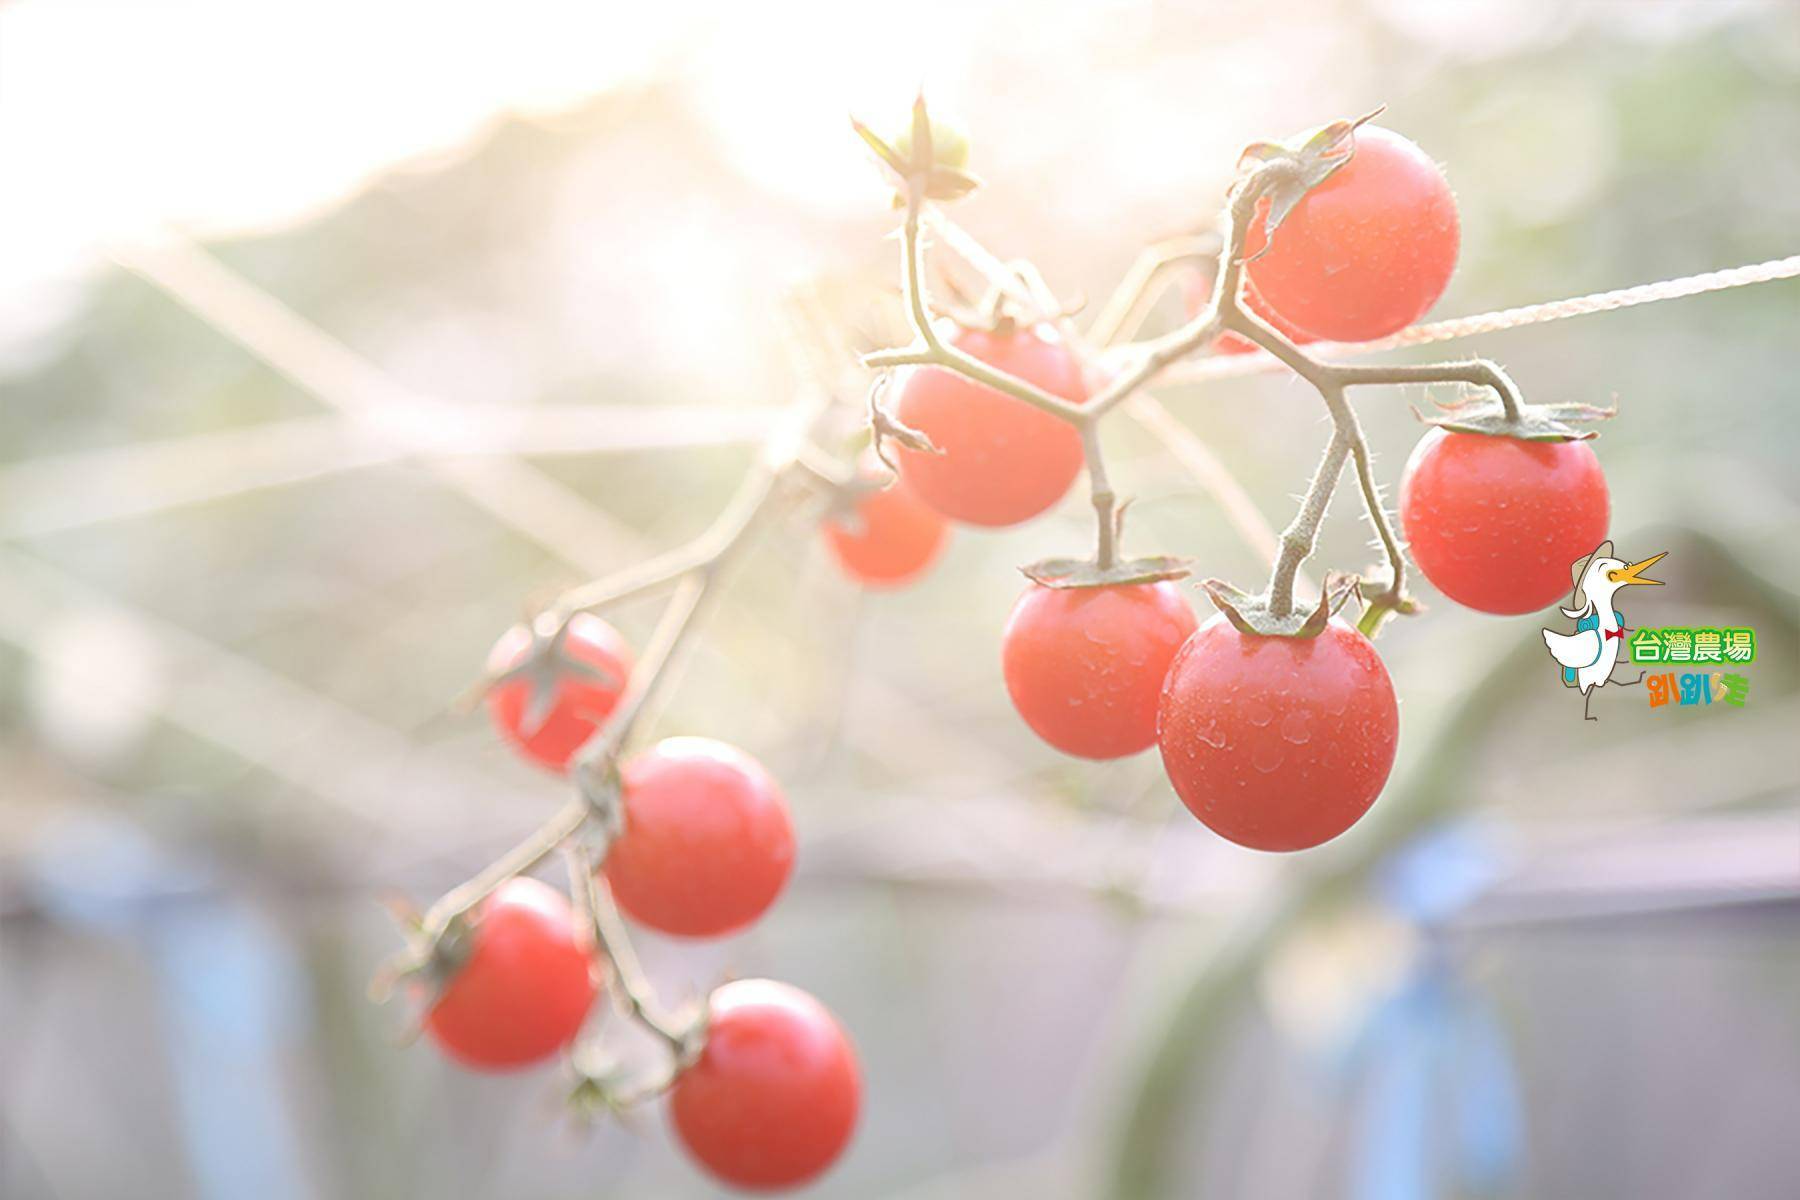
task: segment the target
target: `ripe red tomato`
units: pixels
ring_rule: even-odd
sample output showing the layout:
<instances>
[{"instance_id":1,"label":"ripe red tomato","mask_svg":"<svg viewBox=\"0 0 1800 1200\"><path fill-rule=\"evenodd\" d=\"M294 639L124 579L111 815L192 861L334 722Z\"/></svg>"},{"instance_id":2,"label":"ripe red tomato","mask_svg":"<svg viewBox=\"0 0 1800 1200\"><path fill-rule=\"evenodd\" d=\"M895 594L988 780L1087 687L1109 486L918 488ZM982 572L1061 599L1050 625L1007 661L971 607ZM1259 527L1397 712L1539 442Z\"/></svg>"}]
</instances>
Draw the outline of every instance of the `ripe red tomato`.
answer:
<instances>
[{"instance_id":1,"label":"ripe red tomato","mask_svg":"<svg viewBox=\"0 0 1800 1200\"><path fill-rule=\"evenodd\" d=\"M1361 818L1382 789L1394 760L1398 731L1397 703L1390 678L1372 643L1336 618L1314 639L1242 634L1221 615L1206 623L1182 648L1170 668L1161 699L1157 733L1164 765L1177 794L1198 819L1225 838L1254 850L1289 851L1310 848L1338 836Z\"/></svg>"},{"instance_id":2,"label":"ripe red tomato","mask_svg":"<svg viewBox=\"0 0 1800 1200\"><path fill-rule=\"evenodd\" d=\"M1569 593L1571 565L1590 553L1606 537L1610 516L1609 491L1597 457L1586 441L1544 442L1434 429L1419 441L1402 474L1399 513L1413 559L1432 584L1455 602L1484 612L1511 615L1540 611Z\"/></svg>"},{"instance_id":3,"label":"ripe red tomato","mask_svg":"<svg viewBox=\"0 0 1800 1200\"><path fill-rule=\"evenodd\" d=\"M669 934L692 937L722 936L747 926L769 907L787 881L793 865L794 838L787 805L777 782L756 760L734 747L703 737L668 738L629 760L623 767L624 830L608 850L603 869L622 911L638 923Z\"/></svg>"},{"instance_id":4,"label":"ripe red tomato","mask_svg":"<svg viewBox=\"0 0 1800 1200\"><path fill-rule=\"evenodd\" d=\"M938 368L914 369L903 386L894 413L901 422L924 433L943 454L897 449L897 464L901 477L922 500L947 517L975 525L997 527L1019 523L1050 509L1067 491L1084 463L1080 435L1072 425L1012 397ZM1060 397L1080 404L1088 394L1075 356L1047 330L1018 328L1006 333L966 328L954 336L953 343L969 355Z\"/></svg>"},{"instance_id":5,"label":"ripe red tomato","mask_svg":"<svg viewBox=\"0 0 1800 1200\"><path fill-rule=\"evenodd\" d=\"M491 717L503 735L524 754L556 772L565 771L572 756L616 708L635 659L629 645L618 631L598 616L578 613L567 629L558 658L502 682L489 691L487 701ZM518 667L532 647L532 633L522 624L510 628L489 652L488 669L496 673Z\"/></svg>"},{"instance_id":6,"label":"ripe red tomato","mask_svg":"<svg viewBox=\"0 0 1800 1200\"><path fill-rule=\"evenodd\" d=\"M938 558L948 536L948 525L942 515L918 498L904 480L896 479L885 489L864 494L857 502L856 513L861 528L852 529L837 521L827 521L823 527L827 544L845 573L868 588L896 588L917 578ZM873 464L864 463L864 476L877 475Z\"/></svg>"},{"instance_id":7,"label":"ripe red tomato","mask_svg":"<svg viewBox=\"0 0 1800 1200\"><path fill-rule=\"evenodd\" d=\"M1271 309L1255 288L1247 282L1242 294L1244 305L1296 345L1306 345L1318 340L1287 322ZM1189 320L1198 315L1211 298L1213 279L1204 272L1192 271L1184 274L1182 284L1185 309ZM1256 344L1233 331L1218 335L1213 344L1213 349L1220 354L1244 354L1258 350Z\"/></svg>"},{"instance_id":8,"label":"ripe red tomato","mask_svg":"<svg viewBox=\"0 0 1800 1200\"><path fill-rule=\"evenodd\" d=\"M1354 156L1302 199L1279 226L1266 253L1249 261L1245 270L1265 301L1292 324L1327 340L1364 341L1389 335L1417 321L1440 297L1454 271L1460 240L1458 213L1449 185L1438 167L1412 141L1381 127L1366 125L1356 131ZM1268 207L1265 199L1246 237L1246 251L1253 255L1266 244L1262 223Z\"/></svg>"},{"instance_id":9,"label":"ripe red tomato","mask_svg":"<svg viewBox=\"0 0 1800 1200\"><path fill-rule=\"evenodd\" d=\"M473 1069L496 1071L524 1067L554 1055L576 1039L596 994L586 940L578 935L575 915L563 894L535 879L520 877L508 881L483 901L470 917L469 952L425 1016L425 1030L450 1057Z\"/></svg>"},{"instance_id":10,"label":"ripe red tomato","mask_svg":"<svg viewBox=\"0 0 1800 1200\"><path fill-rule=\"evenodd\" d=\"M814 1179L840 1156L855 1128L861 1099L860 1072L851 1043L830 1013L811 995L783 983L754 978L724 984L711 995L709 1024L702 1056L678 1078L670 1092L670 1119L687 1152L722 1182L739 1188L768 1189L794 1187Z\"/></svg>"},{"instance_id":11,"label":"ripe red tomato","mask_svg":"<svg viewBox=\"0 0 1800 1200\"><path fill-rule=\"evenodd\" d=\"M1008 620L1002 642L1003 674L1012 703L1029 726L1049 744L1071 755L1096 759L1116 758L1142 751L1155 742L1158 701L1169 663L1198 624L1190 606L1174 582L1057 589L1033 584L1020 596Z\"/></svg>"}]
</instances>

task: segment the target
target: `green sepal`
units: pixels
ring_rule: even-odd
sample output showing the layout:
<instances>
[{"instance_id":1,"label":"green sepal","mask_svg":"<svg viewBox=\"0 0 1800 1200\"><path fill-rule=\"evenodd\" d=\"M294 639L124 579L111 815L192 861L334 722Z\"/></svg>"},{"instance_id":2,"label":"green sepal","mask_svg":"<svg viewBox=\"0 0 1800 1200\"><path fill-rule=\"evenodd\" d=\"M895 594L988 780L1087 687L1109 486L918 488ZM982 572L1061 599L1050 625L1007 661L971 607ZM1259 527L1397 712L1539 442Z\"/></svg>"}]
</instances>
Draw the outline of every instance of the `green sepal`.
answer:
<instances>
[{"instance_id":1,"label":"green sepal","mask_svg":"<svg viewBox=\"0 0 1800 1200\"><path fill-rule=\"evenodd\" d=\"M1578 403L1521 406L1517 418L1509 418L1497 397L1485 395L1480 397L1437 403L1438 414L1429 415L1414 408L1414 414L1424 424L1449 431L1541 442L1559 442L1589 440L1598 436L1598 430L1580 428L1574 423L1594 423L1617 416L1618 406L1602 407Z\"/></svg>"},{"instance_id":2,"label":"green sepal","mask_svg":"<svg viewBox=\"0 0 1800 1200\"><path fill-rule=\"evenodd\" d=\"M967 196L981 186L981 179L965 169L968 152L967 139L953 137L941 159L934 146L934 130L922 94L914 102L910 129L902 140L906 143L904 147L889 143L853 116L850 121L856 132L884 163L911 186L912 181L924 178L924 197L941 202L953 202ZM895 196L895 208L906 207L905 194Z\"/></svg>"},{"instance_id":3,"label":"green sepal","mask_svg":"<svg viewBox=\"0 0 1800 1200\"><path fill-rule=\"evenodd\" d=\"M917 452L939 455L944 452L933 443L927 435L901 421L882 402L882 395L886 388L889 376L883 373L870 390L868 402L869 426L872 448L879 461L891 471L897 472L897 463L888 455L888 443L892 441Z\"/></svg>"},{"instance_id":4,"label":"green sepal","mask_svg":"<svg viewBox=\"0 0 1800 1200\"><path fill-rule=\"evenodd\" d=\"M883 162L903 178L910 172L910 166L905 156L891 146L872 130L852 116L851 123L855 131Z\"/></svg>"},{"instance_id":5,"label":"green sepal","mask_svg":"<svg viewBox=\"0 0 1800 1200\"><path fill-rule=\"evenodd\" d=\"M1280 617L1271 612L1267 593L1250 594L1222 580L1208 578L1200 585L1215 605L1239 632L1253 636L1277 636L1311 639L1322 633L1331 619L1358 590L1359 582L1355 575L1334 571L1327 573L1317 606L1309 612L1294 610Z\"/></svg>"},{"instance_id":6,"label":"green sepal","mask_svg":"<svg viewBox=\"0 0 1800 1200\"><path fill-rule=\"evenodd\" d=\"M1052 558L1028 564L1019 568L1025 576L1041 586L1058 589L1121 586L1181 579L1191 574L1191 560L1172 556L1152 556L1142 558L1121 560L1104 569L1091 559Z\"/></svg>"},{"instance_id":7,"label":"green sepal","mask_svg":"<svg viewBox=\"0 0 1800 1200\"><path fill-rule=\"evenodd\" d=\"M1256 142L1246 147L1240 155L1238 166L1240 174L1246 174L1265 164L1280 160L1292 161L1298 169L1277 179L1265 193L1270 205L1264 219L1264 246L1252 259L1266 252L1275 231L1310 190L1318 186L1352 158L1355 150L1354 131L1384 110L1378 108L1354 120L1336 120L1288 142Z\"/></svg>"}]
</instances>

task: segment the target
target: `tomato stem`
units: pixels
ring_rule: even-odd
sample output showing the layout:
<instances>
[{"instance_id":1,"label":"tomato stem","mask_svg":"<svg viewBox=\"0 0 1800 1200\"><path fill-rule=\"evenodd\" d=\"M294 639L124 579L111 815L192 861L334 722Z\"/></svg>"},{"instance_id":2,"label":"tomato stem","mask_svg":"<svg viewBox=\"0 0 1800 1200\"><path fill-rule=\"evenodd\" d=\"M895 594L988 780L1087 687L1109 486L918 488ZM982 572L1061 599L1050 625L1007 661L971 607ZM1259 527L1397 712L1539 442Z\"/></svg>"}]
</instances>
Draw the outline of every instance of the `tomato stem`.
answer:
<instances>
[{"instance_id":1,"label":"tomato stem","mask_svg":"<svg viewBox=\"0 0 1800 1200\"><path fill-rule=\"evenodd\" d=\"M1088 423L1081 426L1082 443L1089 476L1091 500L1096 516L1097 534L1095 563L1103 571L1116 565L1118 555L1119 511L1116 505L1116 497L1110 483L1100 443L1097 423Z\"/></svg>"},{"instance_id":2,"label":"tomato stem","mask_svg":"<svg viewBox=\"0 0 1800 1200\"><path fill-rule=\"evenodd\" d=\"M761 522L797 491L788 485L822 469L810 451L812 435L833 404L823 391L796 404L790 419L772 433L759 459L724 510L702 534L676 550L566 592L533 623L546 636L560 636L574 616L671 585L674 589L644 652L630 676L616 709L571 759L570 773L579 793L522 842L468 880L443 895L423 915L405 953L408 961L427 962L454 923L507 881L531 869L585 830L594 827L603 845L617 829L614 765L622 746L650 712L671 674L669 667L717 592L721 574L744 550ZM596 926L596 945L626 992L633 1016L675 1047L678 1068L698 1052L692 1029L677 1028L654 1007L623 926L610 909L610 893L587 904ZM491 686L495 676L490 674L479 687Z\"/></svg>"},{"instance_id":3,"label":"tomato stem","mask_svg":"<svg viewBox=\"0 0 1800 1200\"><path fill-rule=\"evenodd\" d=\"M1018 298L1022 290L1046 319L1067 326L1045 284L1030 263L1005 263L928 204L923 179L907 179L907 214L902 234L905 293L916 342L910 347L868 354L862 361L873 370L929 365L947 368L1066 420L1082 431L1096 517L1096 563L1103 568L1117 559L1118 507L1094 430L1102 419L1173 363L1208 347L1222 331L1239 333L1313 385L1329 408L1335 430L1320 471L1288 530L1276 544L1238 519L1238 525L1272 553L1270 608L1278 616L1292 612L1292 590L1317 542L1317 532L1346 456L1354 459L1365 512L1383 549L1387 572L1383 589L1367 600L1369 630L1378 629L1385 614L1412 612L1416 607L1406 594L1404 555L1371 469L1368 445L1344 394L1353 386L1459 383L1491 389L1498 397L1506 424L1520 424L1523 404L1516 385L1497 364L1484 360L1417 365L1345 366L1315 359L1249 309L1241 297L1246 238L1262 200L1279 187L1291 188L1302 169L1293 159L1276 157L1255 164L1233 186L1216 250L1210 238L1190 234L1153 245L1138 258L1082 339L1068 331L1069 344L1079 355L1090 346L1107 346L1141 323L1176 265L1216 254L1216 287L1207 306L1171 333L1134 345L1126 365L1084 405L1073 405L956 350L937 336L922 285L925 244L920 230L927 223L962 258L987 276L995 289ZM1213 489L1228 506L1241 489Z\"/></svg>"},{"instance_id":4,"label":"tomato stem","mask_svg":"<svg viewBox=\"0 0 1800 1200\"><path fill-rule=\"evenodd\" d=\"M600 959L610 978L613 995L622 1003L630 1017L665 1042L677 1074L697 1057L702 1046L705 1022L695 1017L680 1018L663 1010L636 954L609 885L598 869L605 851L595 854L586 847L570 846L566 852L571 890L587 923Z\"/></svg>"},{"instance_id":5,"label":"tomato stem","mask_svg":"<svg viewBox=\"0 0 1800 1200\"><path fill-rule=\"evenodd\" d=\"M1319 530L1346 460L1350 454L1350 436L1341 424L1334 429L1323 456L1310 481L1299 510L1281 536L1280 551L1272 569L1267 591L1270 615L1284 619L1293 612L1293 594L1296 572L1313 551Z\"/></svg>"}]
</instances>

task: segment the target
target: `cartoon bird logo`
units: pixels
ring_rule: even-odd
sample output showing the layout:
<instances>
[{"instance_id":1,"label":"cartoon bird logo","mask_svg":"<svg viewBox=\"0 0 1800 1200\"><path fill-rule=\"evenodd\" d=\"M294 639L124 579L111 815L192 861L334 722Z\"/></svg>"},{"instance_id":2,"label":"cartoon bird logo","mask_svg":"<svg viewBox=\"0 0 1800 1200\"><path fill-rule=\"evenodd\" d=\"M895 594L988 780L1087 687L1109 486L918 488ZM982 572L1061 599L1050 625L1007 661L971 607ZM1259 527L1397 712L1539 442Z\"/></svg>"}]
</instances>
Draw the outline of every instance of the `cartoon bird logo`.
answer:
<instances>
[{"instance_id":1,"label":"cartoon bird logo","mask_svg":"<svg viewBox=\"0 0 1800 1200\"><path fill-rule=\"evenodd\" d=\"M1564 687L1578 687L1584 698L1584 719L1598 720L1587 711L1593 689L1606 684L1634 685L1643 682L1644 671L1634 680L1616 680L1611 677L1624 644L1626 628L1621 613L1614 608L1614 593L1628 585L1661 585L1662 581L1643 577L1642 572L1657 563L1667 551L1629 565L1615 556L1613 544L1607 540L1585 559L1572 565L1573 589L1570 608L1562 610L1565 616L1576 620L1576 633L1564 634L1547 628L1541 631L1550 654L1561 666Z\"/></svg>"}]
</instances>

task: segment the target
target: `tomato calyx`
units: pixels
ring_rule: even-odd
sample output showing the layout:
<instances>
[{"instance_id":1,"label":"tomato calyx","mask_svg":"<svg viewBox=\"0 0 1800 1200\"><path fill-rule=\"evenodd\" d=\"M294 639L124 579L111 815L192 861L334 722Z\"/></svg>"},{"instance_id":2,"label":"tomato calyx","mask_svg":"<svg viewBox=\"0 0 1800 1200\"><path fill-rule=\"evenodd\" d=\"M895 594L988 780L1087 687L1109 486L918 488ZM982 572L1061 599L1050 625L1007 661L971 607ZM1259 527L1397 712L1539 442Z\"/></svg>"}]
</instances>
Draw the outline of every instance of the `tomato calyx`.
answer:
<instances>
[{"instance_id":1,"label":"tomato calyx","mask_svg":"<svg viewBox=\"0 0 1800 1200\"><path fill-rule=\"evenodd\" d=\"M1310 639L1322 634L1331 619L1353 595L1360 595L1360 580L1353 574L1333 571L1326 574L1317 605L1310 612L1296 609L1281 615L1275 615L1267 593L1250 594L1225 581L1214 578L1203 581L1200 585L1213 603L1239 632L1253 636L1274 636Z\"/></svg>"},{"instance_id":2,"label":"tomato calyx","mask_svg":"<svg viewBox=\"0 0 1800 1200\"><path fill-rule=\"evenodd\" d=\"M369 996L378 1003L385 1003L402 984L415 984L413 1012L405 1030L409 1039L421 1033L424 1016L430 1012L474 952L474 924L469 914L456 914L435 937L428 933L421 913L403 897L390 897L385 906L403 932L407 945L383 963L369 984Z\"/></svg>"},{"instance_id":3,"label":"tomato calyx","mask_svg":"<svg viewBox=\"0 0 1800 1200\"><path fill-rule=\"evenodd\" d=\"M934 144L934 126L921 93L914 102L909 136L895 141L910 143L898 149L856 118L851 118L852 127L879 159L905 182L908 190L923 185L925 198L951 203L968 195L981 185L980 179L963 168L968 152L967 140L941 122L936 123L935 132L941 134L944 145L941 150ZM896 196L896 206L905 206L903 196Z\"/></svg>"},{"instance_id":4,"label":"tomato calyx","mask_svg":"<svg viewBox=\"0 0 1800 1200\"><path fill-rule=\"evenodd\" d=\"M708 1004L690 999L669 1015L681 1032L678 1044L669 1046L670 1059L662 1069L635 1068L593 1042L577 1043L568 1062L575 1078L564 1098L566 1108L578 1121L589 1122L609 1117L624 1119L631 1110L666 1093L699 1058L704 1049L711 1018Z\"/></svg>"},{"instance_id":5,"label":"tomato calyx","mask_svg":"<svg viewBox=\"0 0 1800 1200\"><path fill-rule=\"evenodd\" d=\"M1272 163L1286 163L1289 168L1273 175L1263 192L1269 203L1263 222L1263 246L1243 261L1252 261L1266 252L1278 227L1306 195L1349 161L1355 152L1355 130L1385 111L1385 104L1354 120L1339 119L1286 142L1255 142L1241 152L1238 163L1240 182Z\"/></svg>"},{"instance_id":6,"label":"tomato calyx","mask_svg":"<svg viewBox=\"0 0 1800 1200\"><path fill-rule=\"evenodd\" d=\"M540 620L529 623L531 642L519 660L492 677L488 684L489 691L515 681L524 681L528 693L519 722L519 736L528 739L540 732L555 711L562 683L572 677L580 677L608 687L621 687L625 682L613 672L567 652L565 646L570 627L569 621L560 622L554 629L544 628L550 622Z\"/></svg>"},{"instance_id":7,"label":"tomato calyx","mask_svg":"<svg viewBox=\"0 0 1800 1200\"><path fill-rule=\"evenodd\" d=\"M1408 616L1419 615L1427 611L1427 606L1405 590L1395 588L1391 572L1385 569L1372 567L1369 574L1362 575L1357 581L1356 594L1366 607L1374 606L1396 614Z\"/></svg>"},{"instance_id":8,"label":"tomato calyx","mask_svg":"<svg viewBox=\"0 0 1800 1200\"><path fill-rule=\"evenodd\" d=\"M871 389L868 400L868 424L871 436L871 448L878 459L889 471L897 474L898 466L888 451L888 443L892 442L912 451L942 456L943 452L926 434L899 419L883 401L891 375L882 374Z\"/></svg>"},{"instance_id":9,"label":"tomato calyx","mask_svg":"<svg viewBox=\"0 0 1800 1200\"><path fill-rule=\"evenodd\" d=\"M1175 556L1158 555L1117 561L1104 567L1093 559L1048 558L1021 566L1020 571L1035 584L1053 589L1092 588L1144 584L1182 579L1191 574L1191 560Z\"/></svg>"},{"instance_id":10,"label":"tomato calyx","mask_svg":"<svg viewBox=\"0 0 1800 1200\"><path fill-rule=\"evenodd\" d=\"M1500 400L1491 396L1436 402L1437 413L1429 415L1414 407L1413 413L1423 424L1449 431L1541 442L1560 442L1590 440L1598 436L1598 430L1577 428L1577 423L1595 423L1617 416L1617 404L1607 407L1578 403L1520 405L1516 416L1509 414Z\"/></svg>"}]
</instances>

